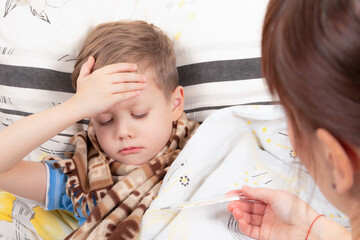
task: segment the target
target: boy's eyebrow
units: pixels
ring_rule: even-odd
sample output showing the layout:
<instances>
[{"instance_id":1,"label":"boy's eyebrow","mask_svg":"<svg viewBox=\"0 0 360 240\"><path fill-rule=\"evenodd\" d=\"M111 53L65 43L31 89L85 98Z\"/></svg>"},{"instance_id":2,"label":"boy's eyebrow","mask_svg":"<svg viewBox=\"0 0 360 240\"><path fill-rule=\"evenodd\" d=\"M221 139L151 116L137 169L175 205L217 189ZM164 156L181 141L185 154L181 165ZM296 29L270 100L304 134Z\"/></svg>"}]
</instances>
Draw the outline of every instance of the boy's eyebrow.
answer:
<instances>
[{"instance_id":1,"label":"boy's eyebrow","mask_svg":"<svg viewBox=\"0 0 360 240\"><path fill-rule=\"evenodd\" d=\"M102 113L101 113L93 117L94 119L98 119L102 117L107 117L107 116L112 114L108 112L104 112Z\"/></svg>"},{"instance_id":2,"label":"boy's eyebrow","mask_svg":"<svg viewBox=\"0 0 360 240\"><path fill-rule=\"evenodd\" d=\"M129 104L131 106L135 106L144 105L144 103L137 101L134 102Z\"/></svg>"}]
</instances>

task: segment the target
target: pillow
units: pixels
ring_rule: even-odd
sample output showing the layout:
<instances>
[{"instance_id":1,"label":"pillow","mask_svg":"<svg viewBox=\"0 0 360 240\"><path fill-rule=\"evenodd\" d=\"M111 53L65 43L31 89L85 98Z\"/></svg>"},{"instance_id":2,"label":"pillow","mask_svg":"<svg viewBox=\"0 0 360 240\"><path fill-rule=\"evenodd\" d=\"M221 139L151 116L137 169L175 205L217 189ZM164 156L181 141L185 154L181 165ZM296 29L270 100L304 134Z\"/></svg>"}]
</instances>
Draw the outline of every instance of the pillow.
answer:
<instances>
[{"instance_id":1,"label":"pillow","mask_svg":"<svg viewBox=\"0 0 360 240\"><path fill-rule=\"evenodd\" d=\"M261 76L260 63L260 48L262 24L268 0L259 0L255 1L247 0L227 0L187 1L181 0L179 1L169 1L159 8L148 11L147 21L154 23L166 31L174 40L180 81L180 85L185 86L185 111L190 118L201 122L214 110L230 106L242 104L272 104L273 101Z\"/></svg>"}]
</instances>

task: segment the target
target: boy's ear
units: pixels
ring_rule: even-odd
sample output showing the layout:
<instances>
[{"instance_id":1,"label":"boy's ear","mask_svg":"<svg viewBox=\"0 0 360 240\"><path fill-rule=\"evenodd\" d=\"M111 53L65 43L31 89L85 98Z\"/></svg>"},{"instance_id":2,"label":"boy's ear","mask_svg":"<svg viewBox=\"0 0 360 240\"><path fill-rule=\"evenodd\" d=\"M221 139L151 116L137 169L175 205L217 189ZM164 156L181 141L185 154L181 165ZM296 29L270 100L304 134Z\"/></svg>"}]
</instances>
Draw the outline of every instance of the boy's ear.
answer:
<instances>
[{"instance_id":1,"label":"boy's ear","mask_svg":"<svg viewBox=\"0 0 360 240\"><path fill-rule=\"evenodd\" d=\"M359 156L354 155L350 149L346 149L337 138L334 137L331 133L324 129L322 128L316 130L317 137L322 143L325 147L325 159L329 161L331 167L333 183L336 187L336 191L341 194L347 192L354 184L354 176L358 170L357 167L359 159L356 158Z\"/></svg>"},{"instance_id":2,"label":"boy's ear","mask_svg":"<svg viewBox=\"0 0 360 240\"><path fill-rule=\"evenodd\" d=\"M182 86L177 86L175 90L173 91L171 99L172 116L172 120L174 121L176 121L179 119L183 112L184 104L184 91Z\"/></svg>"}]
</instances>

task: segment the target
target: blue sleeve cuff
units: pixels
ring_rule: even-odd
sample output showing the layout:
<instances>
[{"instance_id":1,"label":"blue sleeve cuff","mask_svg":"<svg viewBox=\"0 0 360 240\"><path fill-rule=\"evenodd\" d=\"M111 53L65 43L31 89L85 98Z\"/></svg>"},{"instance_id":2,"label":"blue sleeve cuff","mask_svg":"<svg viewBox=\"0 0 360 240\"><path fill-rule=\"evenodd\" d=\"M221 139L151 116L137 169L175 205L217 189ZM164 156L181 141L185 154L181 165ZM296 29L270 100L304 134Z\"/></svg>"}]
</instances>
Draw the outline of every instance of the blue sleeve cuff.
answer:
<instances>
[{"instance_id":1,"label":"blue sleeve cuff","mask_svg":"<svg viewBox=\"0 0 360 240\"><path fill-rule=\"evenodd\" d=\"M46 203L46 209L48 210L61 209L70 211L74 211L71 199L67 196L66 191L66 186L67 176L61 170L54 167L55 160L50 160L44 162L47 169L47 180Z\"/></svg>"},{"instance_id":2,"label":"blue sleeve cuff","mask_svg":"<svg viewBox=\"0 0 360 240\"><path fill-rule=\"evenodd\" d=\"M66 183L68 178L66 174L63 173L61 169L56 169L53 164L58 160L49 160L44 162L46 167L47 173L47 181L46 200L45 204L46 210L53 210L57 209L66 210L70 212L74 212L74 207L71 200L66 193ZM86 221L86 217L82 213L80 207L76 210L78 210L79 216L75 213L75 218L77 219L80 226ZM90 215L88 208L87 210L88 215ZM95 204L96 206L96 201Z\"/></svg>"}]
</instances>

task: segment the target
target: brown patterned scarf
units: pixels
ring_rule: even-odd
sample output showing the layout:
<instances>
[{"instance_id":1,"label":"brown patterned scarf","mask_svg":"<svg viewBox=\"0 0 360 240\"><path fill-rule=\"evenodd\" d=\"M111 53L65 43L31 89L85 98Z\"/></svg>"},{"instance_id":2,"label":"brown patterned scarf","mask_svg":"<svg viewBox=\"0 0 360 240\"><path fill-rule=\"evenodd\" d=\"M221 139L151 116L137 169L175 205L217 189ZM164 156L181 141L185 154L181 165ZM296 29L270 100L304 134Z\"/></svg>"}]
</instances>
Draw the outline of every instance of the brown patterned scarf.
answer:
<instances>
[{"instance_id":1,"label":"brown patterned scarf","mask_svg":"<svg viewBox=\"0 0 360 240\"><path fill-rule=\"evenodd\" d=\"M154 158L145 164L140 166L129 165L123 164L109 158L106 154L101 151L95 136L94 128L90 124L87 132L81 132L75 135L72 142L76 147L73 157L69 159L63 159L53 164L57 168L61 168L64 173L68 176L66 187L68 196L70 197L76 210L81 205L81 212L88 217L87 221L79 228L69 235L66 239L119 239L134 239L139 235L141 219L144 213L152 201L157 195L168 168L177 156L186 143L195 132L199 124L194 121L188 120L184 113L177 122L173 124L173 131L168 143ZM87 216L87 208L91 214ZM94 205L94 199L96 200L97 206Z\"/></svg>"}]
</instances>

